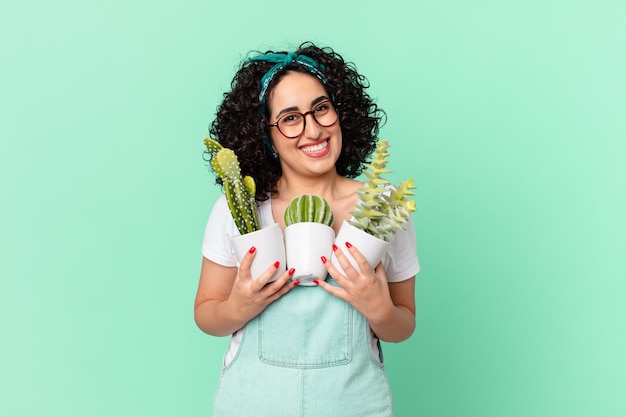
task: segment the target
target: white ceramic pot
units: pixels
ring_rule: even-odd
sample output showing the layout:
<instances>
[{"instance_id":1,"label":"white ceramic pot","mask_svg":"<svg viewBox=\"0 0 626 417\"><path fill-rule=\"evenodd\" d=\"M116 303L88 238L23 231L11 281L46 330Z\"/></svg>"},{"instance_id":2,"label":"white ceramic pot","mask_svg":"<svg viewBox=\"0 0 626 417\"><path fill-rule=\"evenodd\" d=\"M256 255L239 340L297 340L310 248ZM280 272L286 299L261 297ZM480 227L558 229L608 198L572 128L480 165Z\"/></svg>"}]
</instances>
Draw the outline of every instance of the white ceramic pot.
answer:
<instances>
[{"instance_id":1,"label":"white ceramic pot","mask_svg":"<svg viewBox=\"0 0 626 417\"><path fill-rule=\"evenodd\" d=\"M270 282L278 278L279 275L285 271L287 265L284 242L282 231L278 222L267 227L244 235L236 236L231 239L239 263L253 245L256 249L256 254L251 266L251 277L255 279L278 260L280 262L280 266L270 280Z\"/></svg>"},{"instance_id":2,"label":"white ceramic pot","mask_svg":"<svg viewBox=\"0 0 626 417\"><path fill-rule=\"evenodd\" d=\"M348 250L344 243L348 242L361 252L368 262L370 268L374 269L380 261L385 253L390 243L380 239L344 221L335 239L335 243L342 251L357 271L360 269ZM335 255L331 256L331 262L339 271L344 272Z\"/></svg>"},{"instance_id":3,"label":"white ceramic pot","mask_svg":"<svg viewBox=\"0 0 626 417\"><path fill-rule=\"evenodd\" d=\"M290 225L285 228L285 245L288 268L295 268L294 280L296 279L300 281L300 285L315 285L312 281L316 278L322 280L326 280L327 272L320 258L324 256L329 260L332 253L332 246L334 239L334 230L330 227L320 223L308 222L302 222Z\"/></svg>"}]
</instances>

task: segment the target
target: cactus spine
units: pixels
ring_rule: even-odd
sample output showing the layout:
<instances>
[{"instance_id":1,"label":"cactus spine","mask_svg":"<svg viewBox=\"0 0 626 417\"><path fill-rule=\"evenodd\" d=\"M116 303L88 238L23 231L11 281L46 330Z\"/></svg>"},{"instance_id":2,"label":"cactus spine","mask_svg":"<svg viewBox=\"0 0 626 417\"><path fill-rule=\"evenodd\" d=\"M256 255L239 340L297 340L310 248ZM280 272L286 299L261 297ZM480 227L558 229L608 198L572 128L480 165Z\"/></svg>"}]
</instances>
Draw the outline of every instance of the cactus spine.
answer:
<instances>
[{"instance_id":1,"label":"cactus spine","mask_svg":"<svg viewBox=\"0 0 626 417\"><path fill-rule=\"evenodd\" d=\"M318 195L308 194L304 194L293 199L285 211L284 216L285 225L288 226L295 223L306 222L312 222L321 223L326 225L332 227L334 221L334 217L330 205L325 199Z\"/></svg>"},{"instance_id":2,"label":"cactus spine","mask_svg":"<svg viewBox=\"0 0 626 417\"><path fill-rule=\"evenodd\" d=\"M242 235L248 233L261 229L255 199L256 189L256 185L253 178L249 176L241 177L241 172L239 162L235 153L230 148L225 148L213 139L206 138L204 142L211 156L210 162L213 170L222 181L228 206L238 230Z\"/></svg>"},{"instance_id":3,"label":"cactus spine","mask_svg":"<svg viewBox=\"0 0 626 417\"><path fill-rule=\"evenodd\" d=\"M416 211L415 201L409 200L408 196L414 195L410 190L415 189L412 178L402 183L398 186L392 184L381 175L392 172L385 168L388 162L388 141L379 141L377 145L372 163L364 165L367 169L364 173L367 178L365 185L356 192L360 199L351 215L355 218L348 223L380 239L390 242L397 231L401 230L410 217L412 212Z\"/></svg>"}]
</instances>

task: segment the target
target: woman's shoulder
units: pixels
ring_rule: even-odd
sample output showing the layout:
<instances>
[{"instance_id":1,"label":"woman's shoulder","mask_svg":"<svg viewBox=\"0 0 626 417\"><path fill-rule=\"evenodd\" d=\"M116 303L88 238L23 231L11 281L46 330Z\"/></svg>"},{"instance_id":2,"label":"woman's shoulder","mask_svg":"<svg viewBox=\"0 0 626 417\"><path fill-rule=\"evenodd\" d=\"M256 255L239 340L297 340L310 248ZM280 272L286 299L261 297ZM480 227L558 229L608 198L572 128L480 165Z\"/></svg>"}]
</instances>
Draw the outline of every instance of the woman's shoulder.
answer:
<instances>
[{"instance_id":1,"label":"woman's shoulder","mask_svg":"<svg viewBox=\"0 0 626 417\"><path fill-rule=\"evenodd\" d=\"M364 185L364 183L357 180L345 177L342 177L341 184L341 188L345 194L350 194L354 193L360 188Z\"/></svg>"},{"instance_id":2,"label":"woman's shoulder","mask_svg":"<svg viewBox=\"0 0 626 417\"><path fill-rule=\"evenodd\" d=\"M225 194L223 193L214 201L212 211L221 213L228 212L228 205Z\"/></svg>"}]
</instances>

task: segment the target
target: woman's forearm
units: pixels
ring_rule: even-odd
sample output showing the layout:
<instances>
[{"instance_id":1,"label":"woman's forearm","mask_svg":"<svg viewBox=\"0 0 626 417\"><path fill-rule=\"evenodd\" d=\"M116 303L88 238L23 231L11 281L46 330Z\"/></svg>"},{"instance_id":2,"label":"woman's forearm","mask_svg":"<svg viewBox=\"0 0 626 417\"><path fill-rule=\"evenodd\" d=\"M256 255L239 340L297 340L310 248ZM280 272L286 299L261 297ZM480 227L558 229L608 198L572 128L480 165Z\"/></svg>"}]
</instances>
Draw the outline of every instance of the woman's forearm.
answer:
<instances>
[{"instance_id":1,"label":"woman's forearm","mask_svg":"<svg viewBox=\"0 0 626 417\"><path fill-rule=\"evenodd\" d=\"M409 338L415 330L416 323L415 314L415 276L403 281L390 283L388 285L391 301L386 307L380 309L376 317L370 317L370 325L375 334L382 340L389 342L400 342Z\"/></svg>"},{"instance_id":2,"label":"woman's forearm","mask_svg":"<svg viewBox=\"0 0 626 417\"><path fill-rule=\"evenodd\" d=\"M194 315L195 321L198 326L203 332L216 336L227 336L244 327L248 320L237 313L236 309L232 308L231 304L228 300L207 300L196 306L194 310Z\"/></svg>"},{"instance_id":3,"label":"woman's forearm","mask_svg":"<svg viewBox=\"0 0 626 417\"><path fill-rule=\"evenodd\" d=\"M415 330L415 318L414 313L404 306L397 306L393 305L389 312L376 321L370 321L370 327L379 339L388 342L400 342L409 338Z\"/></svg>"}]
</instances>

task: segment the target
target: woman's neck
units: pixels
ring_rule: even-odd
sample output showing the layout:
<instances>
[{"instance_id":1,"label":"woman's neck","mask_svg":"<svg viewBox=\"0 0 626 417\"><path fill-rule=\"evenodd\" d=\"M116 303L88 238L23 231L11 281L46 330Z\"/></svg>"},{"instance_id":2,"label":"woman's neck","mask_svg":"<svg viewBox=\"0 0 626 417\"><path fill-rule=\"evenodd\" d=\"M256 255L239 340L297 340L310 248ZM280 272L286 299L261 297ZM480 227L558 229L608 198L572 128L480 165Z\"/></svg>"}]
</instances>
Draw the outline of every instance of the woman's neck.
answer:
<instances>
[{"instance_id":1,"label":"woman's neck","mask_svg":"<svg viewBox=\"0 0 626 417\"><path fill-rule=\"evenodd\" d=\"M346 179L340 176L335 172L330 172L322 176L309 177L301 176L296 177L292 176L283 176L278 180L277 187L279 198L284 199L290 199L303 194L316 194L328 199L333 199L344 193L343 184Z\"/></svg>"}]
</instances>

